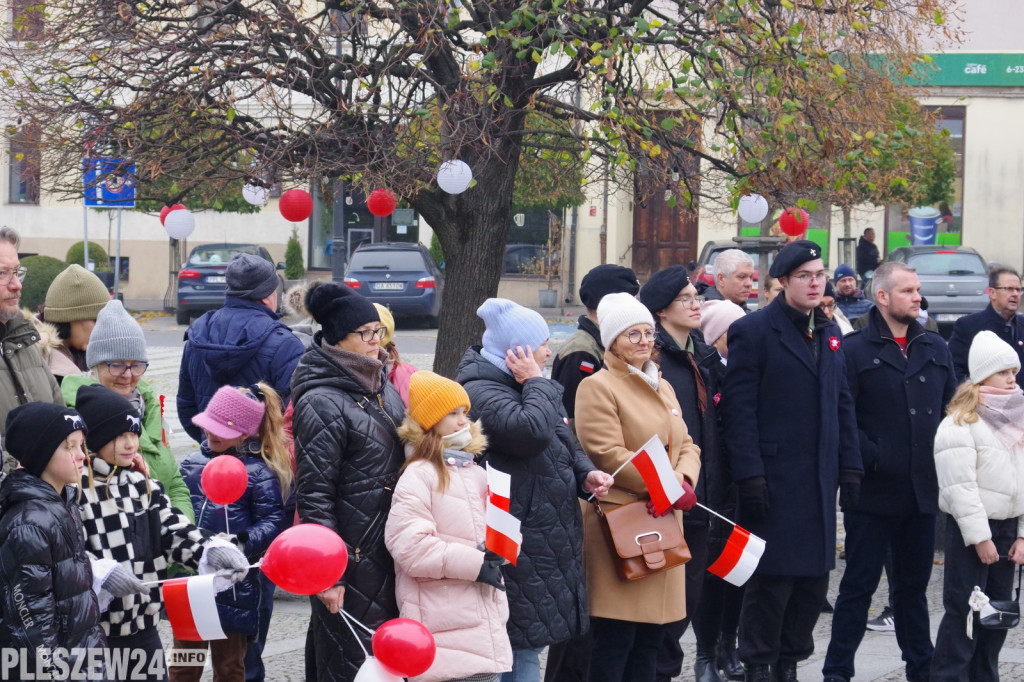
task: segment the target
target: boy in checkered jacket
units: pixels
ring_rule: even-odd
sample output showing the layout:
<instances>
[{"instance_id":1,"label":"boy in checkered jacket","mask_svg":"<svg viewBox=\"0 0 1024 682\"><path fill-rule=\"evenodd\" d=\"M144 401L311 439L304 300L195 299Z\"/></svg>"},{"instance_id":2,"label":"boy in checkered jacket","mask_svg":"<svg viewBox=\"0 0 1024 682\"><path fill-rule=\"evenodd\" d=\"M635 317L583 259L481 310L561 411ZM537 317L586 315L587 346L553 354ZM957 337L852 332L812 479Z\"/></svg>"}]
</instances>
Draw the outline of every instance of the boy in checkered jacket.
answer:
<instances>
[{"instance_id":1,"label":"boy in checkered jacket","mask_svg":"<svg viewBox=\"0 0 1024 682\"><path fill-rule=\"evenodd\" d=\"M134 470L141 426L140 415L125 398L100 385L83 385L76 395L76 408L86 422L89 463L82 484L81 515L85 526L87 549L95 557L112 559L130 568L136 577L144 583L166 579L168 563L174 562L202 573L216 572L228 579L221 582L222 589L244 578L249 567L245 556L232 542L196 527L172 504L159 483L141 471ZM154 680L165 680L162 646L157 629L163 594L157 584L146 592L114 600L100 619L111 649L140 649L148 653L147 672Z\"/></svg>"}]
</instances>

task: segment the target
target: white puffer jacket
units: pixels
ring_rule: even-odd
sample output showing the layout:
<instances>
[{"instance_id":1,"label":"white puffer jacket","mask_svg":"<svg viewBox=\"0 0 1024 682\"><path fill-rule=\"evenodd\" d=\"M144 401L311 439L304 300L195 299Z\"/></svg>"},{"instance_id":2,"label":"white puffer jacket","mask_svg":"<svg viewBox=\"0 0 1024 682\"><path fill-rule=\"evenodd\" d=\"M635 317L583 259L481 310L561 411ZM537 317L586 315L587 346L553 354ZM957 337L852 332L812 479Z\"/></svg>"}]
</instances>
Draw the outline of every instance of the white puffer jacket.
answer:
<instances>
[{"instance_id":1,"label":"white puffer jacket","mask_svg":"<svg viewBox=\"0 0 1024 682\"><path fill-rule=\"evenodd\" d=\"M974 545L991 538L988 519L1002 520L1019 517L1017 535L1024 538L1024 447L1017 445L1009 451L981 418L975 423L958 424L948 415L939 425L934 442L939 494L939 508L955 517L967 545Z\"/></svg>"},{"instance_id":2,"label":"white puffer jacket","mask_svg":"<svg viewBox=\"0 0 1024 682\"><path fill-rule=\"evenodd\" d=\"M485 469L471 462L464 466L448 466L449 484L444 494L437 491L438 476L432 464L420 461L412 464L403 472L396 486L385 530L385 544L394 558L396 577L396 595L401 617L419 621L433 634L437 648L434 663L424 675L412 679L416 682L430 682L512 670L512 653L506 628L509 610L505 592L475 580L483 563L484 552L480 550L486 534L485 511L487 485ZM423 431L408 417L398 433L409 444L417 443ZM465 448L466 452L481 453L487 444L475 422L472 427L473 442Z\"/></svg>"}]
</instances>

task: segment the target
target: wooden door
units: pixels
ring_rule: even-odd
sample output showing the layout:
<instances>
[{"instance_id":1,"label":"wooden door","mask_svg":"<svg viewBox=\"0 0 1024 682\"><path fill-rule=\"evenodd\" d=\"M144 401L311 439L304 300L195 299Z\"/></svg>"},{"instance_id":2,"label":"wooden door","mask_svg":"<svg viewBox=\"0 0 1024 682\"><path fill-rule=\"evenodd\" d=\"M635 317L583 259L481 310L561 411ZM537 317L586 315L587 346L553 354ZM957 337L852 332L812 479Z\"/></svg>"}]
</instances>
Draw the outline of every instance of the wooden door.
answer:
<instances>
[{"instance_id":1,"label":"wooden door","mask_svg":"<svg viewBox=\"0 0 1024 682\"><path fill-rule=\"evenodd\" d=\"M696 207L671 206L660 196L651 196L646 202L636 204L634 208L633 231L632 266L641 282L645 282L652 273L675 264L686 265L699 256L698 233L698 219Z\"/></svg>"}]
</instances>

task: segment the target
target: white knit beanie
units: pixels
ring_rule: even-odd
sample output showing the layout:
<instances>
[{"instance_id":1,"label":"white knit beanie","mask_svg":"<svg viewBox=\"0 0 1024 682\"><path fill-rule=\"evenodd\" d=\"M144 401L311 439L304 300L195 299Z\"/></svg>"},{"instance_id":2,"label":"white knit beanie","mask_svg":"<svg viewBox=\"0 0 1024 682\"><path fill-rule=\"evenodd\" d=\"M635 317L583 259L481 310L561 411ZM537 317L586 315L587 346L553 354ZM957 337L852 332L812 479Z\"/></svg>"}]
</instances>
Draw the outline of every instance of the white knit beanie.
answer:
<instances>
[{"instance_id":1,"label":"white knit beanie","mask_svg":"<svg viewBox=\"0 0 1024 682\"><path fill-rule=\"evenodd\" d=\"M705 341L712 345L725 333L733 322L744 317L746 313L743 308L729 300L712 300L706 302L701 309L701 327Z\"/></svg>"},{"instance_id":2,"label":"white knit beanie","mask_svg":"<svg viewBox=\"0 0 1024 682\"><path fill-rule=\"evenodd\" d=\"M637 324L647 324L654 328L655 324L651 312L635 297L627 293L613 293L603 297L597 306L598 322L602 343L605 349L610 349L615 340L623 331Z\"/></svg>"},{"instance_id":3,"label":"white knit beanie","mask_svg":"<svg viewBox=\"0 0 1024 682\"><path fill-rule=\"evenodd\" d=\"M993 375L1003 370L1012 368L1016 372L1020 370L1020 360L1015 350L992 331L985 330L978 333L974 338L969 350L968 360L970 379L973 384L979 384Z\"/></svg>"}]
</instances>

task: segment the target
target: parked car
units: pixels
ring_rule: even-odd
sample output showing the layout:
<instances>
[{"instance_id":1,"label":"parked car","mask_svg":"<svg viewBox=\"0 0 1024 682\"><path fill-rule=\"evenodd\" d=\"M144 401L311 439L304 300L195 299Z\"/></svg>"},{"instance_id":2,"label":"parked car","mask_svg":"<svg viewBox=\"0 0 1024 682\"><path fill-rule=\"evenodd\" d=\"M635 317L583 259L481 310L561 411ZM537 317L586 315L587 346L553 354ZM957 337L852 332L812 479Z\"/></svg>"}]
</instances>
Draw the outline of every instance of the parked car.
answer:
<instances>
[{"instance_id":1,"label":"parked car","mask_svg":"<svg viewBox=\"0 0 1024 682\"><path fill-rule=\"evenodd\" d=\"M387 306L397 316L405 315L424 317L431 327L437 327L443 296L443 276L426 247L418 243L379 242L360 245L353 251L345 272L345 283L373 302Z\"/></svg>"},{"instance_id":2,"label":"parked car","mask_svg":"<svg viewBox=\"0 0 1024 682\"><path fill-rule=\"evenodd\" d=\"M963 246L921 246L897 247L886 256L885 261L904 263L916 269L921 283L921 294L928 299L928 313L936 320L943 335L948 337L956 320L965 315L982 310L989 304L989 298L986 292L988 284L988 264L974 248Z\"/></svg>"},{"instance_id":3,"label":"parked car","mask_svg":"<svg viewBox=\"0 0 1024 682\"><path fill-rule=\"evenodd\" d=\"M691 261L687 266L691 273L690 278L695 286L701 281L712 287L715 287L715 268L714 263L717 257L726 250L739 248L746 252L755 262L754 280L748 300L747 307L754 310L758 304L759 271L756 266L759 262L759 248L768 248L768 262L770 266L779 249L785 244L785 238L768 237L762 238L739 237L733 240L708 241L704 246L697 261Z\"/></svg>"},{"instance_id":4,"label":"parked car","mask_svg":"<svg viewBox=\"0 0 1024 682\"><path fill-rule=\"evenodd\" d=\"M222 307L227 289L225 272L229 263L235 256L245 253L262 257L273 264L274 262L270 254L264 247L254 244L202 244L193 248L178 274L178 284L176 318L177 324L187 325L191 317ZM279 299L278 312L283 301L283 278L279 287ZM276 263L277 270L284 270L284 262Z\"/></svg>"}]
</instances>

